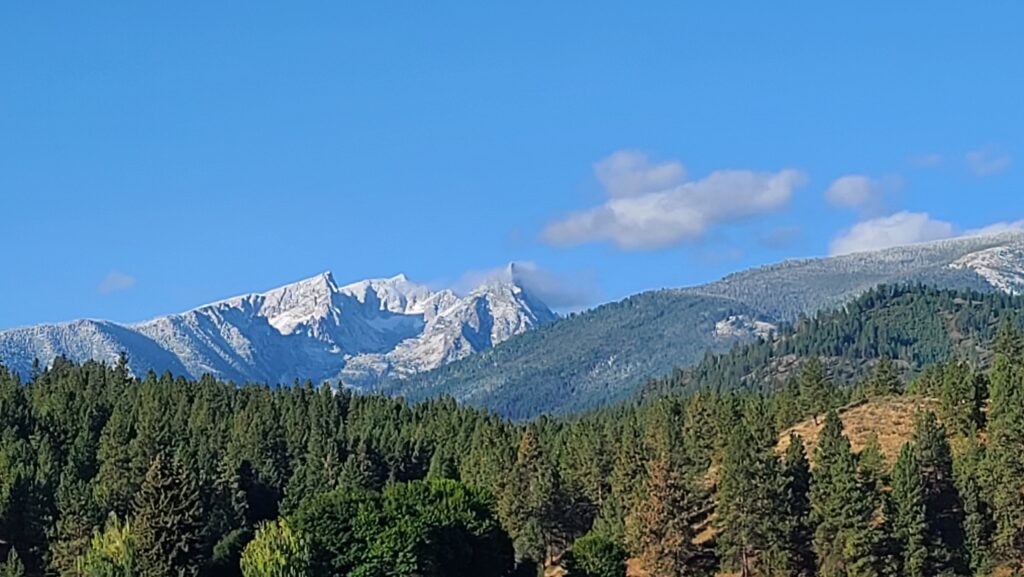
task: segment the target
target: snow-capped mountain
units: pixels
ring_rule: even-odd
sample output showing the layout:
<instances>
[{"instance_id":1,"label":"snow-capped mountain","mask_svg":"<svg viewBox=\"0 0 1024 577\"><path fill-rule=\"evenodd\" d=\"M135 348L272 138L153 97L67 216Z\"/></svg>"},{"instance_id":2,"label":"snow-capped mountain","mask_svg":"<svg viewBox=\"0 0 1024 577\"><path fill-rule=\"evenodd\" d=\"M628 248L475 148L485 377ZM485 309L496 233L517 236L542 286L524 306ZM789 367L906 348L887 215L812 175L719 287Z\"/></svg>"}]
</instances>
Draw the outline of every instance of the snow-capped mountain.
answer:
<instances>
[{"instance_id":1,"label":"snow-capped mountain","mask_svg":"<svg viewBox=\"0 0 1024 577\"><path fill-rule=\"evenodd\" d=\"M166 370L195 377L208 374L238 382L288 383L295 379L340 380L349 387L368 388L392 377L398 378L431 369L490 347L510 337L556 319L556 315L522 286L512 263L499 275L463 297L450 290L434 291L401 275L338 286L329 272L263 293L241 296L213 303L187 312L130 325L89 320L0 331L0 361L24 374L36 358L46 364L59 354L74 360L96 359L111 362L123 351L128 353L133 371Z\"/></svg>"}]
</instances>

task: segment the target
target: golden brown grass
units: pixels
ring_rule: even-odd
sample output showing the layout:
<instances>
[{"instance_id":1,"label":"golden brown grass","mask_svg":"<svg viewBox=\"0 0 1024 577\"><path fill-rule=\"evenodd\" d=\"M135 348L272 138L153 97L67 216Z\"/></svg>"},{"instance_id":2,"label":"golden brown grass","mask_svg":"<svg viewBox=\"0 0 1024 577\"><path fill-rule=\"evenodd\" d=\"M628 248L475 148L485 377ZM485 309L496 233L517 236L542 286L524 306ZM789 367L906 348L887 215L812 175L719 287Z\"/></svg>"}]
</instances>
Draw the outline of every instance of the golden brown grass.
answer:
<instances>
[{"instance_id":1,"label":"golden brown grass","mask_svg":"<svg viewBox=\"0 0 1024 577\"><path fill-rule=\"evenodd\" d=\"M921 411L929 410L937 412L938 406L934 399L914 397L886 397L871 399L845 407L838 412L854 451L859 452L867 445L873 435L877 435L882 452L888 464L893 464L902 445L910 440L916 414ZM811 418L783 432L778 445L778 451L783 452L789 447L791 432L801 436L808 454L812 461L824 418L819 416L817 424Z\"/></svg>"}]
</instances>

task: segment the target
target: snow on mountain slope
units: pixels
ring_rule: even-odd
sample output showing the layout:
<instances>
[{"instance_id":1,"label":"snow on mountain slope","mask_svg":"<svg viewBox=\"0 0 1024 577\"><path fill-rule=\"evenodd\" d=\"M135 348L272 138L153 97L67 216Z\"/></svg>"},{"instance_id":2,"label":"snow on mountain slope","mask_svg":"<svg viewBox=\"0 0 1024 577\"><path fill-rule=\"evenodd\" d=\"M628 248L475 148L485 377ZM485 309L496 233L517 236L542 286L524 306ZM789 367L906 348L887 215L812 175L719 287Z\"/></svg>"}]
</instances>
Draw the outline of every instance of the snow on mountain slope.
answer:
<instances>
[{"instance_id":1,"label":"snow on mountain slope","mask_svg":"<svg viewBox=\"0 0 1024 577\"><path fill-rule=\"evenodd\" d=\"M368 388L393 375L400 377L433 368L499 343L509 337L555 319L555 315L521 286L511 264L504 279L480 287L462 298L450 290L434 291L401 275L386 279L371 279L339 287L329 272L263 293L235 297L185 312L131 325L123 325L102 321L83 321L0 331L0 359L14 369L26 373L35 357L46 363L59 354L75 360L95 359L112 362L122 350L129 354L134 372L169 370L197 377L207 373L238 382L286 383L298 378L320 380L342 378L346 385Z\"/></svg>"}]
</instances>

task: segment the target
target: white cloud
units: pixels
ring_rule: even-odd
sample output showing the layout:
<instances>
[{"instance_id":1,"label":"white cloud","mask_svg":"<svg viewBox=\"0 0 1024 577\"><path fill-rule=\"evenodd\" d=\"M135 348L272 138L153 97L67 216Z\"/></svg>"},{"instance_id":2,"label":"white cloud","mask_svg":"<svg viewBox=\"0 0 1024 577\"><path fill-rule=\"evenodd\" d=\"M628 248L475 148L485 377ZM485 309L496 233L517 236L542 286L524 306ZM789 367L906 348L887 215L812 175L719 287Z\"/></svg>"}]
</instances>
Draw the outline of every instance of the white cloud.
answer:
<instances>
[{"instance_id":1,"label":"white cloud","mask_svg":"<svg viewBox=\"0 0 1024 577\"><path fill-rule=\"evenodd\" d=\"M966 231L962 236L981 236L1004 233L1006 232L1024 230L1024 219L1012 222L1002 222L996 223L980 228Z\"/></svg>"},{"instance_id":2,"label":"white cloud","mask_svg":"<svg viewBox=\"0 0 1024 577\"><path fill-rule=\"evenodd\" d=\"M609 200L600 206L572 214L546 227L542 237L552 245L568 246L597 242L610 242L626 250L656 249L698 239L714 226L777 211L788 204L795 189L807 182L803 172L790 169L769 173L740 170L717 171L700 180L687 182L656 190L647 190L656 183L663 185L673 180L660 172L668 172L682 178L683 168L668 170L660 165L654 169L659 175L627 179L607 178L599 173L598 177L607 187ZM612 164L650 167L642 156L625 163L620 159ZM605 163L607 159L594 165L596 170Z\"/></svg>"},{"instance_id":3,"label":"white cloud","mask_svg":"<svg viewBox=\"0 0 1024 577\"><path fill-rule=\"evenodd\" d=\"M837 179L830 185L825 194L826 198L832 205L845 208L863 209L869 207L878 205L882 200L884 193L884 189L881 183L874 179L863 175L846 175Z\"/></svg>"},{"instance_id":4,"label":"white cloud","mask_svg":"<svg viewBox=\"0 0 1024 577\"><path fill-rule=\"evenodd\" d=\"M465 272L453 288L457 293L464 294L480 286L491 282L508 280L512 274L520 285L552 309L562 311L576 311L590 306L599 301L600 295L593 272L578 271L571 274L560 273L545 269L530 261L518 261L504 267Z\"/></svg>"},{"instance_id":5,"label":"white cloud","mask_svg":"<svg viewBox=\"0 0 1024 577\"><path fill-rule=\"evenodd\" d=\"M992 149L980 149L966 153L965 158L968 166L975 176L982 177L993 175L1006 170L1010 166L1012 161L1009 155Z\"/></svg>"},{"instance_id":6,"label":"white cloud","mask_svg":"<svg viewBox=\"0 0 1024 577\"><path fill-rule=\"evenodd\" d=\"M830 254L834 256L860 252L880 250L893 247L950 238L956 235L956 228L952 223L933 219L926 213L915 213L903 211L895 214L858 223L834 239L830 245Z\"/></svg>"},{"instance_id":7,"label":"white cloud","mask_svg":"<svg viewBox=\"0 0 1024 577\"><path fill-rule=\"evenodd\" d=\"M674 161L653 165L642 151L625 150L616 152L593 165L594 173L611 197L630 196L667 189L683 181L686 175L685 169L681 163Z\"/></svg>"},{"instance_id":8,"label":"white cloud","mask_svg":"<svg viewBox=\"0 0 1024 577\"><path fill-rule=\"evenodd\" d=\"M117 270L111 270L99 284L98 289L100 293L105 294L126 290L134 287L137 281L135 277L126 274Z\"/></svg>"}]
</instances>

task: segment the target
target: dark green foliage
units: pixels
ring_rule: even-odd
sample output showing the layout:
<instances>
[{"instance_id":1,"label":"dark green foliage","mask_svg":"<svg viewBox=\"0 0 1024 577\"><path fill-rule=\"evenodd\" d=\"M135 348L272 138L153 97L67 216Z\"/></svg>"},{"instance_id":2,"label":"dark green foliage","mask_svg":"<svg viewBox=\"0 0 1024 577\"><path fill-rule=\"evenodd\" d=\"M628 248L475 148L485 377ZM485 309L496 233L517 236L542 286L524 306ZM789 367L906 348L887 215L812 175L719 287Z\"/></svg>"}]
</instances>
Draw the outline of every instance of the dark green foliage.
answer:
<instances>
[{"instance_id":1,"label":"dark green foliage","mask_svg":"<svg viewBox=\"0 0 1024 577\"><path fill-rule=\"evenodd\" d=\"M965 359L980 367L989 367L997 347L1018 350L1014 335L1023 319L1016 312L1024 308L1024 297L995 293L966 292L917 286L881 287L866 293L837 310L819 312L812 318L800 318L791 325L782 327L775 338L738 346L723 354L709 355L695 366L649 382L644 389L645 396L694 391L700 389L729 390L737 387L762 390L782 388L795 375L794 368L819 357L836 385L844 385L866 380L869 392L875 387L892 388L891 377L886 377L886 384L879 384L870 378L881 370L874 367L892 360L896 372L913 377L929 366ZM999 345L996 334L1001 322L1007 328L1000 331ZM816 404L817 399L808 399L805 403ZM938 386L932 392L937 396Z\"/></svg>"},{"instance_id":2,"label":"dark green foliage","mask_svg":"<svg viewBox=\"0 0 1024 577\"><path fill-rule=\"evenodd\" d=\"M814 532L810 499L811 471L803 441L799 436L791 434L782 467L782 501L783 523L782 527L783 551L784 556L781 560L786 574L796 576L812 575L817 567L813 549L810 545L813 541Z\"/></svg>"},{"instance_id":3,"label":"dark green foliage","mask_svg":"<svg viewBox=\"0 0 1024 577\"><path fill-rule=\"evenodd\" d=\"M911 444L905 444L902 449L892 471L892 484L890 521L898 548L897 550L899 574L908 577L923 577L934 573L928 573L928 536L926 497L921 468Z\"/></svg>"},{"instance_id":4,"label":"dark green foliage","mask_svg":"<svg viewBox=\"0 0 1024 577\"><path fill-rule=\"evenodd\" d=\"M924 502L926 507L928 556L925 573L930 575L948 572L962 574L966 572L963 526L963 506L954 484L952 455L945 428L939 424L935 415L929 411L917 416L912 441L917 463L920 469L924 491Z\"/></svg>"},{"instance_id":5,"label":"dark green foliage","mask_svg":"<svg viewBox=\"0 0 1024 577\"><path fill-rule=\"evenodd\" d=\"M239 556L259 524L283 519L310 542L314 576L435 574L443 565L468 574L485 574L489 565L511 570L514 537L521 572L535 575L542 560L556 561L581 540L566 562L580 560L589 545L601 559L611 543L629 544L630 554L662 573L698 573L745 566L751 574L853 576L876 574L906 562L885 495L911 493L907 476L892 479L875 442L855 456L834 415L827 416L811 476L802 443L794 439L781 462L773 451L780 430L811 415L841 406L852 397L845 385L856 381L866 394L893 395L892 369L911 380L912 392L941 400L943 422L923 416L914 435L914 454L925 494L925 574L981 572L1021 562L1024 544L1024 370L1021 366L1016 297L962 294L916 288L879 290L843 311L800 322L790 334L707 360L700 372L675 373L663 381L679 384L700 373L710 386L698 392L638 400L571 417L514 423L444 398L418 404L298 383L290 387L236 386L209 378L191 381L162 374L131 378L124 368L59 360L26 383L0 367L0 555L16 549L28 575L77 575L83 559L103 571L124 571L124 564L96 548L128 543L133 555L187 575L239 575ZM696 546L691 538L717 526L716 538ZM157 459L164 470L155 481L145 479ZM954 351L970 361L955 365L942 351ZM943 363L920 371L919 362L934 357ZM746 366L736 382L717 381ZM111 512L125 523L103 526ZM946 332L931 335L938 316Z\"/></svg>"},{"instance_id":6,"label":"dark green foliage","mask_svg":"<svg viewBox=\"0 0 1024 577\"><path fill-rule=\"evenodd\" d=\"M203 564L202 512L195 486L181 468L163 457L158 456L153 462L134 501L132 530L140 577L160 577L168 575L177 575L181 577L195 577Z\"/></svg>"},{"instance_id":7,"label":"dark green foliage","mask_svg":"<svg viewBox=\"0 0 1024 577\"><path fill-rule=\"evenodd\" d=\"M817 526L814 538L814 548L817 556L818 574L822 577L866 577L878 574L878 560L873 552L877 538L872 527L874 498L858 483L856 458L851 450L849 440L842 434L842 424L835 412L831 410L826 416L817 447L811 494L812 515Z\"/></svg>"},{"instance_id":8,"label":"dark green foliage","mask_svg":"<svg viewBox=\"0 0 1024 577\"><path fill-rule=\"evenodd\" d=\"M773 452L773 445L766 445L756 437L742 421L733 428L722 463L719 484L717 513L721 531L718 541L718 554L725 569L736 570L745 575L754 574L767 575L788 563L785 538L785 502L782 492L784 485L778 461Z\"/></svg>"},{"instance_id":9,"label":"dark green foliage","mask_svg":"<svg viewBox=\"0 0 1024 577\"><path fill-rule=\"evenodd\" d=\"M982 380L966 363L953 363L946 366L943 375L942 383L939 392L944 421L957 434L968 437L974 435L982 426L982 410L985 398L985 388Z\"/></svg>"},{"instance_id":10,"label":"dark green foliage","mask_svg":"<svg viewBox=\"0 0 1024 577\"><path fill-rule=\"evenodd\" d=\"M588 534L576 540L570 550L563 555L562 566L566 571L566 577L625 577L627 553L618 543L598 535Z\"/></svg>"},{"instance_id":11,"label":"dark green foliage","mask_svg":"<svg viewBox=\"0 0 1024 577\"><path fill-rule=\"evenodd\" d=\"M513 568L512 544L491 513L492 504L485 494L450 480L435 480L391 485L381 494L343 489L315 498L300 508L295 519L296 527L310 539L313 556L313 574L318 575L359 575L481 577L501 577Z\"/></svg>"},{"instance_id":12,"label":"dark green foliage","mask_svg":"<svg viewBox=\"0 0 1024 577\"><path fill-rule=\"evenodd\" d=\"M988 483L987 491L994 513L995 520L994 547L1001 556L1019 562L1024 561L1024 497L1024 439L1024 369L1007 354L1000 354L990 377L990 410L988 416L988 428L989 450L987 455ZM1004 345L1006 352L1016 354L1011 345ZM1018 342L1018 338L1011 336L1005 338L1014 343Z\"/></svg>"}]
</instances>

